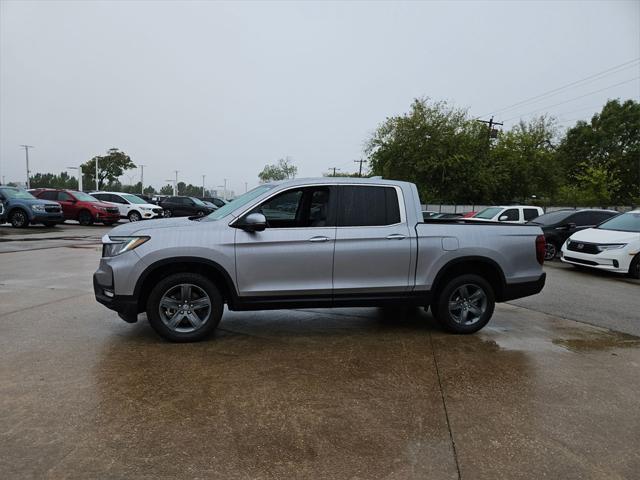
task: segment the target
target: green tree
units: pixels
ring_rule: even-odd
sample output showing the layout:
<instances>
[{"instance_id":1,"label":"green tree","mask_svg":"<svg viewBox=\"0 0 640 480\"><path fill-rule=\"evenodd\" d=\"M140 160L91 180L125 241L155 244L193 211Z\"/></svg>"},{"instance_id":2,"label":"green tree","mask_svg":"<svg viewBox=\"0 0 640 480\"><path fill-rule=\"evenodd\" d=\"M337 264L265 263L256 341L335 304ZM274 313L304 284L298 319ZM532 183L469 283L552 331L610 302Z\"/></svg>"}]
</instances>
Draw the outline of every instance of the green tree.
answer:
<instances>
[{"instance_id":1,"label":"green tree","mask_svg":"<svg viewBox=\"0 0 640 480\"><path fill-rule=\"evenodd\" d=\"M168 184L160 188L159 194L164 195L173 195L173 186Z\"/></svg>"},{"instance_id":2,"label":"green tree","mask_svg":"<svg viewBox=\"0 0 640 480\"><path fill-rule=\"evenodd\" d=\"M579 121L573 128L568 130L558 149L559 156L567 176L568 183L575 182L578 186L591 192L592 198L600 198L599 203L609 197L607 203L630 204L640 201L640 103L633 100L610 100L605 104L600 113L594 115L590 122ZM603 181L610 182L604 191L604 185L595 187ZM589 177L595 175L594 179Z\"/></svg>"},{"instance_id":3,"label":"green tree","mask_svg":"<svg viewBox=\"0 0 640 480\"><path fill-rule=\"evenodd\" d=\"M277 164L266 165L262 171L257 175L262 183L273 181L295 178L297 172L297 168L288 157L287 158L278 160Z\"/></svg>"},{"instance_id":4,"label":"green tree","mask_svg":"<svg viewBox=\"0 0 640 480\"><path fill-rule=\"evenodd\" d=\"M31 188L48 188L71 189L78 189L78 181L75 177L71 176L66 172L61 172L60 174L46 173L37 173L30 177L30 184Z\"/></svg>"},{"instance_id":5,"label":"green tree","mask_svg":"<svg viewBox=\"0 0 640 480\"><path fill-rule=\"evenodd\" d=\"M107 185L112 185L119 184L118 179L126 171L136 167L130 157L125 153L116 148L112 148L108 150L106 155L93 157L92 159L81 165L84 174L83 178L84 184L91 187L95 186L96 162L98 160L98 188L102 189Z\"/></svg>"}]
</instances>

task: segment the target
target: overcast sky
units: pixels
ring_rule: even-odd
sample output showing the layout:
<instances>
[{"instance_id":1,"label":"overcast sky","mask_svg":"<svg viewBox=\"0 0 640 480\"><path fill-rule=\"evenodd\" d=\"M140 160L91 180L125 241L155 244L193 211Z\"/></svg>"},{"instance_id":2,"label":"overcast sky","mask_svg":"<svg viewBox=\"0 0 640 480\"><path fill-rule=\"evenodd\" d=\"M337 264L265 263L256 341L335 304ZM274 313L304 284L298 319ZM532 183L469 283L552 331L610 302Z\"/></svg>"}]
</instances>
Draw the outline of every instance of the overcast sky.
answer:
<instances>
[{"instance_id":1,"label":"overcast sky","mask_svg":"<svg viewBox=\"0 0 640 480\"><path fill-rule=\"evenodd\" d=\"M318 176L335 166L353 172L367 137L385 117L406 112L413 98L423 96L450 101L476 115L483 115L640 57L640 1L385 2L271 2L69 1L0 1L0 173L8 181L25 179L24 153L19 144L35 145L30 155L33 172L59 172L116 146L131 155L134 162L146 165L144 182L159 187L179 169L179 180L200 184L205 173L207 187L217 187L226 177L237 194L257 184L257 174L264 165L288 155L299 168L299 176ZM588 118L609 98L640 98L640 63L635 63L540 101L496 114L510 126L519 116L542 108L556 115L566 126L579 118Z\"/></svg>"}]
</instances>

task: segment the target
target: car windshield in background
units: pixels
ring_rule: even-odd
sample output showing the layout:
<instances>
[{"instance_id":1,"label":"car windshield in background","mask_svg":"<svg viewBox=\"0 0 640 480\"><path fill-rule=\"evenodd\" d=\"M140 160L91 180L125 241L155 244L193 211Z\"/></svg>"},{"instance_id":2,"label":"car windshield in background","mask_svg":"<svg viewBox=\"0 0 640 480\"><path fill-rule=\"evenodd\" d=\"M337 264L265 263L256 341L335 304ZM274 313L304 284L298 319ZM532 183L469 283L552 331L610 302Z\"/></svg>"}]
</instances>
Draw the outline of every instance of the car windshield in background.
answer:
<instances>
[{"instance_id":1,"label":"car windshield in background","mask_svg":"<svg viewBox=\"0 0 640 480\"><path fill-rule=\"evenodd\" d=\"M132 194L122 194L119 196L121 196L129 202L133 204L144 204L149 203L143 199Z\"/></svg>"},{"instance_id":2,"label":"car windshield in background","mask_svg":"<svg viewBox=\"0 0 640 480\"><path fill-rule=\"evenodd\" d=\"M72 192L71 192L76 199L80 201L89 202L97 202L101 201L92 196L83 192L74 191Z\"/></svg>"},{"instance_id":3,"label":"car windshield in background","mask_svg":"<svg viewBox=\"0 0 640 480\"><path fill-rule=\"evenodd\" d=\"M609 230L631 232L640 232L640 211L635 211L633 212L628 212L617 216L599 225L596 229Z\"/></svg>"},{"instance_id":4,"label":"car windshield in background","mask_svg":"<svg viewBox=\"0 0 640 480\"><path fill-rule=\"evenodd\" d=\"M490 219L492 218L502 210L502 208L494 207L490 207L484 209L474 216L474 218Z\"/></svg>"},{"instance_id":5,"label":"car windshield in background","mask_svg":"<svg viewBox=\"0 0 640 480\"><path fill-rule=\"evenodd\" d=\"M15 188L0 188L0 192L7 198L22 199L35 199L35 197L26 191Z\"/></svg>"},{"instance_id":6,"label":"car windshield in background","mask_svg":"<svg viewBox=\"0 0 640 480\"><path fill-rule=\"evenodd\" d=\"M269 190L275 187L275 185L261 185L227 203L214 212L207 216L208 219L217 220L226 216L231 212L245 205Z\"/></svg>"},{"instance_id":7,"label":"car windshield in background","mask_svg":"<svg viewBox=\"0 0 640 480\"><path fill-rule=\"evenodd\" d=\"M533 219L530 223L533 223L541 225L553 225L563 221L576 211L570 210L560 210L558 211L550 212L537 217Z\"/></svg>"},{"instance_id":8,"label":"car windshield in background","mask_svg":"<svg viewBox=\"0 0 640 480\"><path fill-rule=\"evenodd\" d=\"M204 202L203 202L199 199L195 197L188 197L192 199L196 205L202 206L206 206Z\"/></svg>"}]
</instances>

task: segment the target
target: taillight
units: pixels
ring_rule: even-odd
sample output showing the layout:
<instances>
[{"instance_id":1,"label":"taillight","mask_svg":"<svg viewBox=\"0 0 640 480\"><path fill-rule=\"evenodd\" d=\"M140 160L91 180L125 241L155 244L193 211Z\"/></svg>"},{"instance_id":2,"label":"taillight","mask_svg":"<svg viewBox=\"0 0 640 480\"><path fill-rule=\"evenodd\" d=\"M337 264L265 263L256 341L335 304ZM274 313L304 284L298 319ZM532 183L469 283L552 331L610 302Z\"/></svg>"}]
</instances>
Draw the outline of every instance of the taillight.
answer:
<instances>
[{"instance_id":1,"label":"taillight","mask_svg":"<svg viewBox=\"0 0 640 480\"><path fill-rule=\"evenodd\" d=\"M536 257L539 264L543 265L545 256L546 247L546 243L545 236L543 235L538 235L536 238L536 244L535 242L536 250Z\"/></svg>"}]
</instances>

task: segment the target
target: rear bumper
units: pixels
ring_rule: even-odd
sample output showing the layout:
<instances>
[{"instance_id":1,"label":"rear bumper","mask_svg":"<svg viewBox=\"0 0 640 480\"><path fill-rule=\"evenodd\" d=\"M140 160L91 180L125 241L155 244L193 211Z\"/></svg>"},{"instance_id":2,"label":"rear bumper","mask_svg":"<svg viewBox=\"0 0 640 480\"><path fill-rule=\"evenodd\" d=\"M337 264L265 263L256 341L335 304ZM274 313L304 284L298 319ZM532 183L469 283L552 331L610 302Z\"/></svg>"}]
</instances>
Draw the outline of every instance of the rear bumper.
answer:
<instances>
[{"instance_id":1,"label":"rear bumper","mask_svg":"<svg viewBox=\"0 0 640 480\"><path fill-rule=\"evenodd\" d=\"M114 293L112 276L110 284L104 273L99 270L94 274L93 279L94 293L97 301L106 307L117 312L122 319L129 323L134 323L137 321L138 309L138 303L136 297L123 295L115 295Z\"/></svg>"},{"instance_id":2,"label":"rear bumper","mask_svg":"<svg viewBox=\"0 0 640 480\"><path fill-rule=\"evenodd\" d=\"M504 286L502 297L498 300L503 301L507 301L534 295L540 292L544 287L546 279L546 273L543 272L537 280L529 282L515 283L511 283Z\"/></svg>"}]
</instances>

